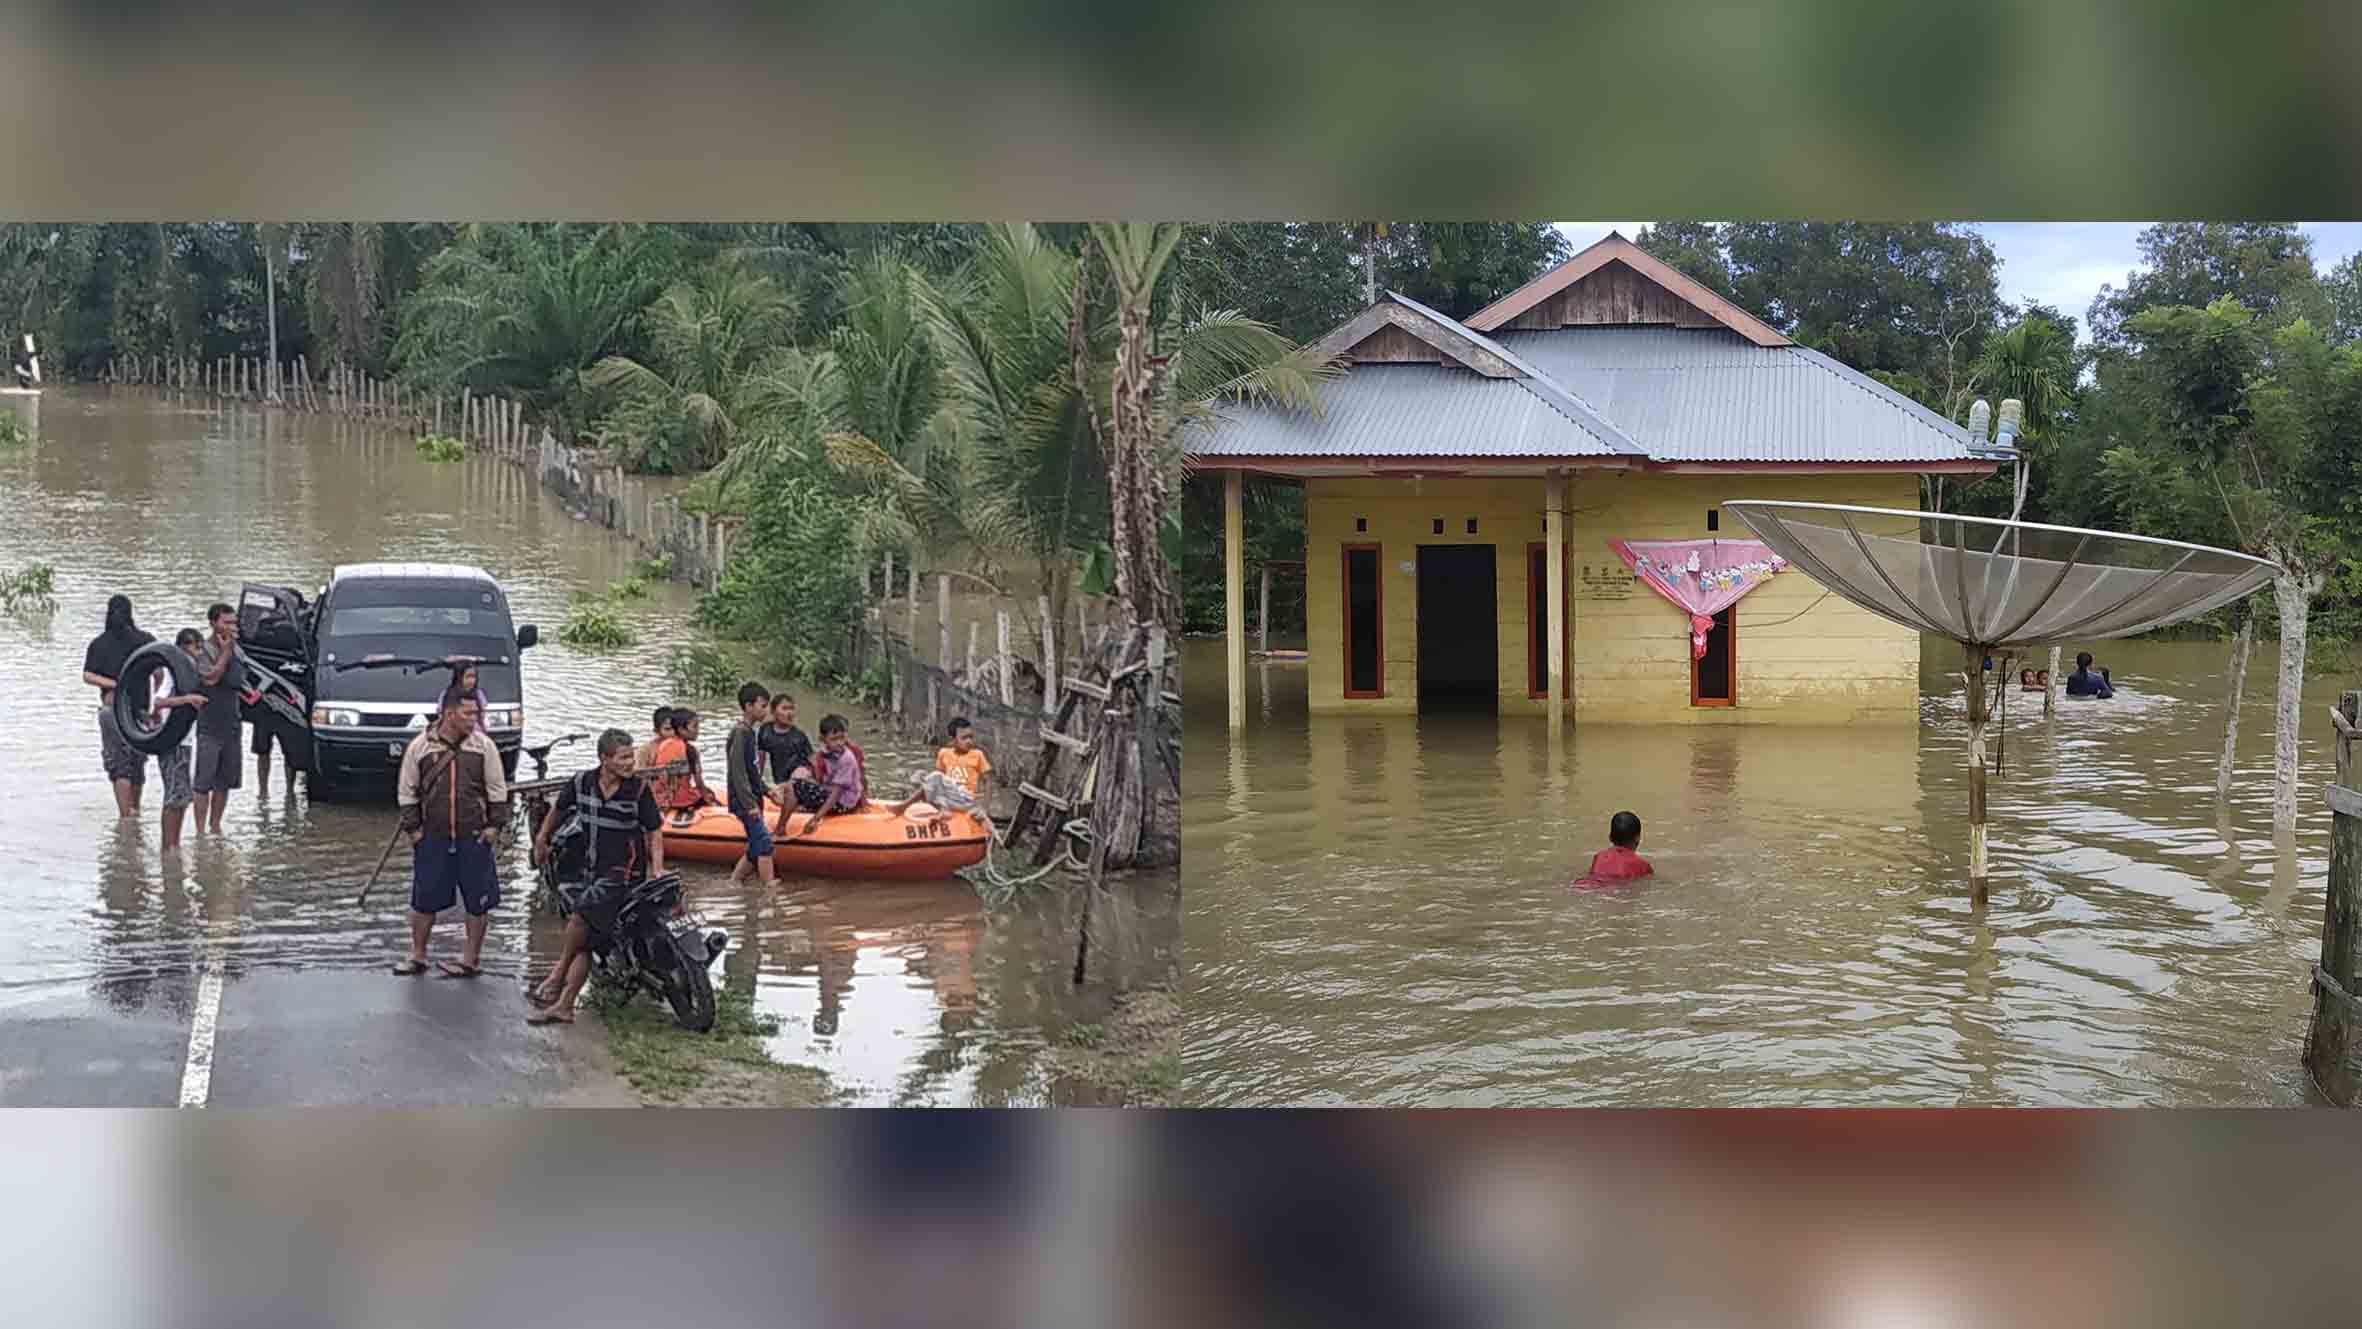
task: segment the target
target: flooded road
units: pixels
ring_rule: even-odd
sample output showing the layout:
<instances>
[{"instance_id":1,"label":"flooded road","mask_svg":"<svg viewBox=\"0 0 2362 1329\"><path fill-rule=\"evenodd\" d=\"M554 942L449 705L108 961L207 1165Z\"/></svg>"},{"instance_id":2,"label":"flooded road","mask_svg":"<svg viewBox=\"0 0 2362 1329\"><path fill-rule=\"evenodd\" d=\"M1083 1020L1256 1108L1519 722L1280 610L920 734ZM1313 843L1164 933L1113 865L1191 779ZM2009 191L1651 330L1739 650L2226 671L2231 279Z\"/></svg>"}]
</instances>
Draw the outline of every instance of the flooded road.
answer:
<instances>
[{"instance_id":1,"label":"flooded road","mask_svg":"<svg viewBox=\"0 0 2362 1329\"><path fill-rule=\"evenodd\" d=\"M517 468L496 462L426 463L405 433L350 421L132 391L72 387L17 406L35 441L0 453L0 572L43 561L55 569L58 606L52 615L0 617L0 684L15 703L0 710L0 856L0 1103L171 1101L208 964L223 976L217 1098L272 1100L283 1068L240 1069L239 1024L272 1018L240 997L264 980L336 972L370 984L356 1018L418 1013L385 993L445 993L455 986L381 976L402 944L407 883L398 854L363 910L352 902L392 829L391 804L311 804L278 768L260 799L250 757L219 837L190 833L176 861L159 854L161 785L152 764L138 820L118 822L96 749L95 693L80 682L80 660L111 592L130 595L141 627L164 638L249 580L316 589L336 563L406 558L480 564L502 579L518 622L540 624L543 643L524 654L527 742L614 725L644 738L651 706L672 699L663 662L694 593L666 582L622 611L641 641L618 652L578 652L555 639L572 597L632 575L637 556L623 539L570 515ZM965 882L885 887L789 878L766 896L730 885L725 868L685 867L693 903L734 935L718 972L784 1021L773 1053L824 1070L845 1102L1042 1102L1048 1088L1022 1070L1025 1054L1105 997L1051 981L1072 958L1071 927L1031 913L991 919ZM514 1006L518 978L555 960L557 928L524 910L525 845L510 845L485 957L503 1002ZM806 729L831 709L850 715L879 777L919 764L927 750L882 731L853 702L803 690ZM726 700L699 701L711 772L733 715ZM485 1100L528 1099L542 1066L519 1063L521 1079L485 1081ZM1141 964L1171 964L1170 936L1142 946ZM456 953L457 913L437 926L437 954ZM588 764L560 754L553 774ZM464 1082L445 1096L474 1102Z\"/></svg>"},{"instance_id":2,"label":"flooded road","mask_svg":"<svg viewBox=\"0 0 2362 1329\"><path fill-rule=\"evenodd\" d=\"M2227 646L2210 643L2099 644L2121 690L2113 702L2069 702L2046 724L2037 694L2012 694L2005 771L1992 782L1993 894L1980 914L1967 901L1964 699L1948 642L1923 650L1920 724L1846 729L1570 727L1557 754L1540 719L1308 717L1302 665L1249 663L1248 729L1234 746L1224 728L1219 642L1190 644L1184 851L1189 895L1185 1073L1191 1103L1502 1105L2268 1105L2306 1101L2299 1056L2319 942L2329 822L2318 792L2333 772L2320 717L2351 668L2308 685L2300 821L2292 843L2275 846L2270 819L2272 651L2259 644L2251 667L2234 797L2219 823L2213 797ZM1609 891L1567 890L1621 808L1640 814L1655 879Z\"/></svg>"}]
</instances>

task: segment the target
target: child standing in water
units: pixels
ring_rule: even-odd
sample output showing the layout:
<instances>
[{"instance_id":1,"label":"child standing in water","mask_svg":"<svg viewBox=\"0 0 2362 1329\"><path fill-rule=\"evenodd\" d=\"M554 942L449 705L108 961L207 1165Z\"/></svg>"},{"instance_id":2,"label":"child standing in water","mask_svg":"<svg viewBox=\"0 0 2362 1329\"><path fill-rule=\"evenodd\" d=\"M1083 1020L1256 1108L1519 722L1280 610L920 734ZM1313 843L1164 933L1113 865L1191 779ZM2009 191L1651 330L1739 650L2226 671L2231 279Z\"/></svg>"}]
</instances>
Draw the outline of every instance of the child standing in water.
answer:
<instances>
[{"instance_id":1,"label":"child standing in water","mask_svg":"<svg viewBox=\"0 0 2362 1329\"><path fill-rule=\"evenodd\" d=\"M1572 884L1579 887L1603 886L1653 875L1653 866L1637 853L1642 828L1640 819L1631 811L1618 811L1610 821L1610 847L1595 854L1587 874Z\"/></svg>"}]
</instances>

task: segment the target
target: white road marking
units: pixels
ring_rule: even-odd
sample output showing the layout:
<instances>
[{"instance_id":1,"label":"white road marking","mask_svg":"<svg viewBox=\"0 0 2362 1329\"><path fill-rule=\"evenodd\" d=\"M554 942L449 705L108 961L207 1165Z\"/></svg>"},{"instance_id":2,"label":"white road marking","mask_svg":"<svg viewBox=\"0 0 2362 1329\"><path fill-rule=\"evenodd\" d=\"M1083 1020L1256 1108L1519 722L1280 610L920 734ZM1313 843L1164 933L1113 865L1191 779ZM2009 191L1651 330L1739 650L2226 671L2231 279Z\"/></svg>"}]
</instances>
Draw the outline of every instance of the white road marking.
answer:
<instances>
[{"instance_id":1,"label":"white road marking","mask_svg":"<svg viewBox=\"0 0 2362 1329\"><path fill-rule=\"evenodd\" d=\"M203 1108L207 1103L223 980L225 951L218 945L211 950L199 986L180 1091L179 1106L183 1108Z\"/></svg>"}]
</instances>

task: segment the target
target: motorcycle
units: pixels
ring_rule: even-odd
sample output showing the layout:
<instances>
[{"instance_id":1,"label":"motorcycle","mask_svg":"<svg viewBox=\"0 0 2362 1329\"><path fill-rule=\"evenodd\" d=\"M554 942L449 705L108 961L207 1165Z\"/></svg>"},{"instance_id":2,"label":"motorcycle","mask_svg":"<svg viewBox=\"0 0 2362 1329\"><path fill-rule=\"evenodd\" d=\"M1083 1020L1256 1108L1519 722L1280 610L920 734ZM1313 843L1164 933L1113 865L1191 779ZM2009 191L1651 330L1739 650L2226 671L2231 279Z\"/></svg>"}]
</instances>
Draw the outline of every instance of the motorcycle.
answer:
<instances>
[{"instance_id":1,"label":"motorcycle","mask_svg":"<svg viewBox=\"0 0 2362 1329\"><path fill-rule=\"evenodd\" d=\"M667 1002L681 1028L700 1033L711 1031L715 1017L715 1000L708 969L727 947L727 932L710 926L685 904L679 874L670 872L631 883L615 883L610 887L625 892L609 934L593 929L589 943L593 978L627 998L643 990ZM591 830L578 818L570 818L552 834L550 847L537 866L536 906L550 907L563 919L572 917L589 882L565 879L588 859ZM551 750L587 736L572 732L525 752L535 762L536 779L519 784L530 834L536 833L556 793L569 777L551 779L545 774Z\"/></svg>"}]
</instances>

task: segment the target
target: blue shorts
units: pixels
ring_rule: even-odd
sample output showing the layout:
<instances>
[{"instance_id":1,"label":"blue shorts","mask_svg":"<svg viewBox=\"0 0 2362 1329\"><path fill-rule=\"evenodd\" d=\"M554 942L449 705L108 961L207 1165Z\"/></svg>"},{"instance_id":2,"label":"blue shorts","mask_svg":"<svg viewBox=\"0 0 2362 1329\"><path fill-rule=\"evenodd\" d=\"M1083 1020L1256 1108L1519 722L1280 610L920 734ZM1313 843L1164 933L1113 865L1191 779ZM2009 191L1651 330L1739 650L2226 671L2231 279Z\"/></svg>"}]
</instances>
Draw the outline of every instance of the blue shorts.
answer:
<instances>
[{"instance_id":1,"label":"blue shorts","mask_svg":"<svg viewBox=\"0 0 2362 1329\"><path fill-rule=\"evenodd\" d=\"M742 813L737 814L746 835L745 857L748 862L757 864L771 857L774 851L773 838L769 827L760 813Z\"/></svg>"},{"instance_id":2,"label":"blue shorts","mask_svg":"<svg viewBox=\"0 0 2362 1329\"><path fill-rule=\"evenodd\" d=\"M456 841L429 836L414 846L411 909L416 912L436 915L463 900L470 916L485 915L499 903L493 847L476 837Z\"/></svg>"}]
</instances>

